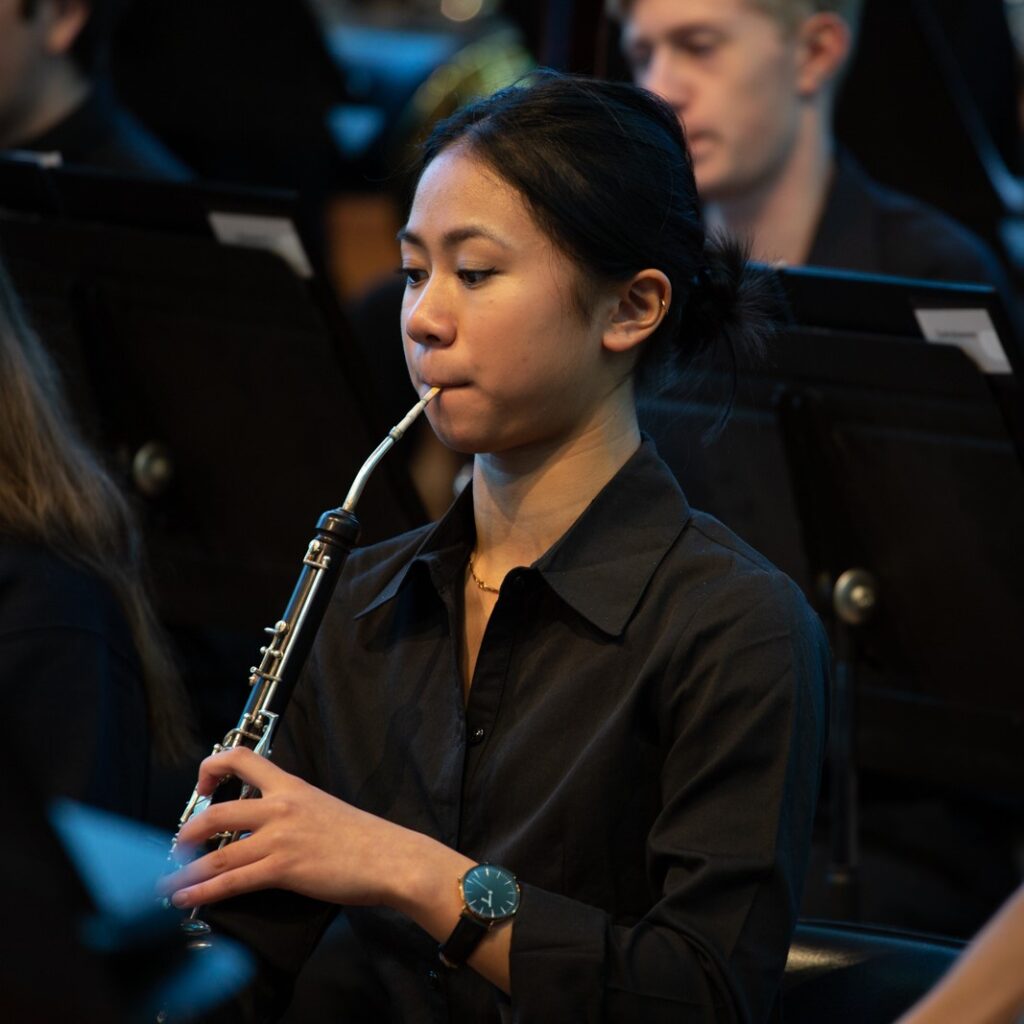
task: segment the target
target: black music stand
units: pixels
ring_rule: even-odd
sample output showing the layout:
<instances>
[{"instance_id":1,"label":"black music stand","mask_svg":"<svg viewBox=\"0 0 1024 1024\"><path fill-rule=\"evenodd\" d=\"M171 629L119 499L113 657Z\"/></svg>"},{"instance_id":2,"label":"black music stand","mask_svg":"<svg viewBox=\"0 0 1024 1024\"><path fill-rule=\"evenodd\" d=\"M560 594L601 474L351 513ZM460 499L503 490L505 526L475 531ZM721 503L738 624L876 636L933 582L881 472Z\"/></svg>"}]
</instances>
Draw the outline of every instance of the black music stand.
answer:
<instances>
[{"instance_id":1,"label":"black music stand","mask_svg":"<svg viewBox=\"0 0 1024 1024\"><path fill-rule=\"evenodd\" d=\"M1024 475L1016 416L1021 396L1011 376L992 382L955 346L925 344L921 338L790 326L778 337L764 366L742 366L734 415L719 442L705 449L696 437L709 418L707 409L666 395L644 406L644 424L679 477L693 504L715 514L797 580L831 627L836 660L831 752L833 911L856 916L856 770L1018 801L1024 779L1024 722L1016 684L1024 675L1024 648L1011 641L1024 617ZM944 300L977 302L983 295L942 288ZM919 284L884 283L913 303ZM841 275L849 289L854 302L858 281Z\"/></svg>"},{"instance_id":2,"label":"black music stand","mask_svg":"<svg viewBox=\"0 0 1024 1024\"><path fill-rule=\"evenodd\" d=\"M191 666L200 672L192 687L215 736L237 718L242 681L260 643L260 629L278 618L300 569L301 558L320 512L341 503L359 467L392 425L380 415L376 384L312 258L303 267L274 252L219 241L210 213L250 216L269 230L271 246L289 207L287 194L247 193L179 184L127 181L79 170L36 168L0 161L0 181L35 180L37 187L21 189L19 209L0 211L0 251L37 329L61 365L75 409L87 432L133 487L141 510L161 617L176 633ZM384 460L369 482L359 507L364 544L394 535L426 520L401 457ZM267 237L241 240L268 245ZM409 406L417 397L409 384Z\"/></svg>"}]
</instances>

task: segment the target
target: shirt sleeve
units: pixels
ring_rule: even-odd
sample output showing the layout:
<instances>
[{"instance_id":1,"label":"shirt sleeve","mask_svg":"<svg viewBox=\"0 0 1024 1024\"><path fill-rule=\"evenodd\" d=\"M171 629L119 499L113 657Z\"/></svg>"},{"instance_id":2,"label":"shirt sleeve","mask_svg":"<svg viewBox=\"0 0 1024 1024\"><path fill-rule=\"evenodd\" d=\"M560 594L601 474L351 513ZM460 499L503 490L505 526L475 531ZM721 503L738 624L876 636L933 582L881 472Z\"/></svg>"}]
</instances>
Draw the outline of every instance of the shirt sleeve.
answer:
<instances>
[{"instance_id":1,"label":"shirt sleeve","mask_svg":"<svg viewBox=\"0 0 1024 1024\"><path fill-rule=\"evenodd\" d=\"M647 872L654 904L639 921L618 921L599 909L526 885L513 931L510 968L513 1020L533 1023L565 1020L686 1022L766 1020L773 1008L797 914L811 836L825 736L828 648L821 626L788 580L771 577L769 585L707 601L677 652L662 695L666 752L661 773L662 807L647 840Z\"/></svg>"}]
</instances>

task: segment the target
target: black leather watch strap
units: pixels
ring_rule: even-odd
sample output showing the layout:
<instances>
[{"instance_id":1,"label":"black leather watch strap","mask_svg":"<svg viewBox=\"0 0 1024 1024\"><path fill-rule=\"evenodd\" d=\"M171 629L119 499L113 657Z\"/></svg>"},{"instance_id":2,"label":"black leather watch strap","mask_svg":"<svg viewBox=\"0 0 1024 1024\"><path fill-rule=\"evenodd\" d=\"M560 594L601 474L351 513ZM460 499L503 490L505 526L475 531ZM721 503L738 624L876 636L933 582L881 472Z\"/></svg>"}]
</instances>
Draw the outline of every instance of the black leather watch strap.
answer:
<instances>
[{"instance_id":1,"label":"black leather watch strap","mask_svg":"<svg viewBox=\"0 0 1024 1024\"><path fill-rule=\"evenodd\" d=\"M472 953L489 930L489 926L464 911L449 937L439 948L439 958L446 967L453 969L461 966Z\"/></svg>"}]
</instances>

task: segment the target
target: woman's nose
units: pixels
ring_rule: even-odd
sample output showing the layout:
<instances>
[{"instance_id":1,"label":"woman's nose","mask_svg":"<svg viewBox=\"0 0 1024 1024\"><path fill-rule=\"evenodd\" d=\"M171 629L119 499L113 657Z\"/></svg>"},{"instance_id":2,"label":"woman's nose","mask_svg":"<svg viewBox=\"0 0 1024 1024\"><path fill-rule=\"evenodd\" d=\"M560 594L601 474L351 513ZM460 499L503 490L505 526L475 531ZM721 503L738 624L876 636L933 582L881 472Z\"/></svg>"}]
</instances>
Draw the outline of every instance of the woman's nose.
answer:
<instances>
[{"instance_id":1,"label":"woman's nose","mask_svg":"<svg viewBox=\"0 0 1024 1024\"><path fill-rule=\"evenodd\" d=\"M405 311L405 331L409 338L417 344L435 346L450 344L455 338L455 321L449 297L442 281L433 276L413 289L407 287L403 307Z\"/></svg>"}]
</instances>

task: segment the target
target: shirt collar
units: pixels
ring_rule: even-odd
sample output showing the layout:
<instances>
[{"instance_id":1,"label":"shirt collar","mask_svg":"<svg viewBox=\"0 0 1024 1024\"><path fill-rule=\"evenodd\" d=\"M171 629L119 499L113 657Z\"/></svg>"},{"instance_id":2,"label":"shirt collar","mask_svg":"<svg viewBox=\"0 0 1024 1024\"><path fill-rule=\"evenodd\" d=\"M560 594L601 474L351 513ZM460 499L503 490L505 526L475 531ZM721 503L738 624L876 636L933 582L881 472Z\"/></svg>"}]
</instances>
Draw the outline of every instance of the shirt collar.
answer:
<instances>
[{"instance_id":1,"label":"shirt collar","mask_svg":"<svg viewBox=\"0 0 1024 1024\"><path fill-rule=\"evenodd\" d=\"M550 587L569 605L604 632L615 637L622 634L658 565L690 519L690 509L676 479L658 455L653 442L645 438L639 449L597 496L567 533L535 565Z\"/></svg>"},{"instance_id":2,"label":"shirt collar","mask_svg":"<svg viewBox=\"0 0 1024 1024\"><path fill-rule=\"evenodd\" d=\"M636 452L600 492L561 539L531 567L563 601L607 635L621 636L657 567L690 519L690 508L674 476L657 454L654 443L646 437ZM359 613L359 618L393 598L406 584L412 573L426 571L438 591L460 578L475 537L470 489L466 489L439 523L427 533L411 560L393 577L376 598Z\"/></svg>"},{"instance_id":3,"label":"shirt collar","mask_svg":"<svg viewBox=\"0 0 1024 1024\"><path fill-rule=\"evenodd\" d=\"M428 530L412 556L381 590L355 617L361 618L394 598L404 587L413 574L428 574L436 590L440 591L460 574L475 540L475 527L473 517L471 485L465 488L442 518Z\"/></svg>"}]
</instances>

